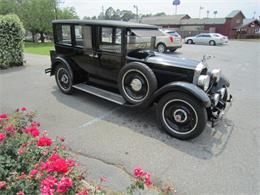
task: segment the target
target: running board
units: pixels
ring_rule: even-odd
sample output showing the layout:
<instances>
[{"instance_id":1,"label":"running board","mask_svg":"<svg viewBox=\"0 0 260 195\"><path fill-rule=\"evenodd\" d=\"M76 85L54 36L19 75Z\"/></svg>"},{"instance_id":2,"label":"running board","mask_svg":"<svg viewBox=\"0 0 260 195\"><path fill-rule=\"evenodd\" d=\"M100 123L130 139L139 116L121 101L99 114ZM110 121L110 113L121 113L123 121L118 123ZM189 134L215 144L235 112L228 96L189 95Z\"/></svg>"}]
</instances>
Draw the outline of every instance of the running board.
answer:
<instances>
[{"instance_id":1,"label":"running board","mask_svg":"<svg viewBox=\"0 0 260 195\"><path fill-rule=\"evenodd\" d=\"M102 89L89 85L81 83L79 84L73 85L73 88L80 90L85 92L99 97L110 101L120 105L124 105L126 103L122 96L118 94L108 91Z\"/></svg>"}]
</instances>

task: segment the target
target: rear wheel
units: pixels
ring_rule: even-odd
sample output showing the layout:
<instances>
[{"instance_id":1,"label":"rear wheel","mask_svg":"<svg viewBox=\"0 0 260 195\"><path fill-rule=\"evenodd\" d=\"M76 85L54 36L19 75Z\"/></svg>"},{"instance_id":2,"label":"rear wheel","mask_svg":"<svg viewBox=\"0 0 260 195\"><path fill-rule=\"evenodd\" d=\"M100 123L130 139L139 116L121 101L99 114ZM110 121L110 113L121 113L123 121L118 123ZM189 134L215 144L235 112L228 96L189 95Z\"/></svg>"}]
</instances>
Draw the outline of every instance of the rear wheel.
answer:
<instances>
[{"instance_id":1,"label":"rear wheel","mask_svg":"<svg viewBox=\"0 0 260 195\"><path fill-rule=\"evenodd\" d=\"M64 64L60 63L61 64L58 64L55 70L55 76L56 82L59 88L63 93L67 94L71 94L73 91L72 85L73 83L72 74L68 68Z\"/></svg>"},{"instance_id":2,"label":"rear wheel","mask_svg":"<svg viewBox=\"0 0 260 195\"><path fill-rule=\"evenodd\" d=\"M167 49L165 45L166 44L160 43L157 45L157 49L159 53L165 53Z\"/></svg>"},{"instance_id":3,"label":"rear wheel","mask_svg":"<svg viewBox=\"0 0 260 195\"><path fill-rule=\"evenodd\" d=\"M215 46L216 44L216 42L212 40L209 42L210 47L211 46Z\"/></svg>"},{"instance_id":4,"label":"rear wheel","mask_svg":"<svg viewBox=\"0 0 260 195\"><path fill-rule=\"evenodd\" d=\"M193 44L193 40L192 39L188 39L187 42L189 44Z\"/></svg>"},{"instance_id":5,"label":"rear wheel","mask_svg":"<svg viewBox=\"0 0 260 195\"><path fill-rule=\"evenodd\" d=\"M185 140L194 138L201 134L204 129L206 125L207 119L207 115L205 107L196 99L192 96L184 93L178 92L173 92L166 95L159 101L158 108L158 117L161 124L167 133L176 138Z\"/></svg>"},{"instance_id":6,"label":"rear wheel","mask_svg":"<svg viewBox=\"0 0 260 195\"><path fill-rule=\"evenodd\" d=\"M151 94L157 89L157 80L152 70L144 64L136 62L128 64L122 68L119 74L118 80L119 88L121 94L125 99L128 102L132 104L141 104L145 102L146 102L146 100L150 98Z\"/></svg>"}]
</instances>

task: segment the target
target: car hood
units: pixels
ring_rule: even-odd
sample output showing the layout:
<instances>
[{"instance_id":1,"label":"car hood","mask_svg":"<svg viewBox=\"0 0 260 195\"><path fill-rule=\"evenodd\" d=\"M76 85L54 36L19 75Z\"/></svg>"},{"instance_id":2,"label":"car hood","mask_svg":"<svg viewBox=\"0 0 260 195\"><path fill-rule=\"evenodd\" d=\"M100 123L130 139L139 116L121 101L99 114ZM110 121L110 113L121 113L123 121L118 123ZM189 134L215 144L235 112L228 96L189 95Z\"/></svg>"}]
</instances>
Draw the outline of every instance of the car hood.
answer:
<instances>
[{"instance_id":1,"label":"car hood","mask_svg":"<svg viewBox=\"0 0 260 195\"><path fill-rule=\"evenodd\" d=\"M155 52L155 55L152 56L147 58L146 61L146 62L154 64L162 65L167 66L178 67L183 68L190 69L194 70L201 61L189 59L173 55L163 54Z\"/></svg>"}]
</instances>

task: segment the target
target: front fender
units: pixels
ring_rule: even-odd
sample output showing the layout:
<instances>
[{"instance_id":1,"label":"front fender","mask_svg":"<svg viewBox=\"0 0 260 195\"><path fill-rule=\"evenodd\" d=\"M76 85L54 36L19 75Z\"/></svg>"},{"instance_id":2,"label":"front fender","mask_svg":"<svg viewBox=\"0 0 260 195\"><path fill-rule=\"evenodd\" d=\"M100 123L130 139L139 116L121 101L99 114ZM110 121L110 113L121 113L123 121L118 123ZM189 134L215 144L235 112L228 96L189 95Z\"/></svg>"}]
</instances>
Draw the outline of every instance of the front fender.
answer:
<instances>
[{"instance_id":1,"label":"front fender","mask_svg":"<svg viewBox=\"0 0 260 195\"><path fill-rule=\"evenodd\" d=\"M201 102L202 102L205 107L210 107L211 103L210 99L208 96L202 89L191 83L183 82L173 82L165 85L156 91L151 98L149 103L151 104L153 102L158 100L164 95L167 93L177 91L186 93L192 95L196 98Z\"/></svg>"}]
</instances>

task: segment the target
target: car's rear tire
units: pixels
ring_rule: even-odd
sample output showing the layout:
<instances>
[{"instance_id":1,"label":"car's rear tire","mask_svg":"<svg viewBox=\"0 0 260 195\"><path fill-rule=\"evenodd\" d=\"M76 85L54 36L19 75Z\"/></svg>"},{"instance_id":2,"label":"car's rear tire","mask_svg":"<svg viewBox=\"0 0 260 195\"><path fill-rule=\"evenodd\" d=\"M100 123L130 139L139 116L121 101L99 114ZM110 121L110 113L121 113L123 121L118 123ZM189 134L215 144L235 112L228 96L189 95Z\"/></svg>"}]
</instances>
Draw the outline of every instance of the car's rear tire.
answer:
<instances>
[{"instance_id":1,"label":"car's rear tire","mask_svg":"<svg viewBox=\"0 0 260 195\"><path fill-rule=\"evenodd\" d=\"M73 74L64 64L60 63L56 66L55 71L55 76L56 82L59 88L63 93L67 94L71 94L73 91L73 86L72 88L73 82Z\"/></svg>"},{"instance_id":2,"label":"car's rear tire","mask_svg":"<svg viewBox=\"0 0 260 195\"><path fill-rule=\"evenodd\" d=\"M157 51L160 53L165 53L167 50L167 48L165 44L163 43L159 43L157 46Z\"/></svg>"},{"instance_id":3,"label":"car's rear tire","mask_svg":"<svg viewBox=\"0 0 260 195\"><path fill-rule=\"evenodd\" d=\"M210 46L215 46L216 44L217 43L213 40L209 41L209 43Z\"/></svg>"},{"instance_id":4,"label":"car's rear tire","mask_svg":"<svg viewBox=\"0 0 260 195\"><path fill-rule=\"evenodd\" d=\"M193 44L193 40L192 39L188 39L187 42L187 44Z\"/></svg>"},{"instance_id":5,"label":"car's rear tire","mask_svg":"<svg viewBox=\"0 0 260 195\"><path fill-rule=\"evenodd\" d=\"M207 121L207 115L206 108L194 97L185 93L179 92L172 92L167 94L160 99L157 109L157 114L159 121L166 132L172 136L176 138L184 140L191 139L196 137L202 133L206 125Z\"/></svg>"},{"instance_id":6,"label":"car's rear tire","mask_svg":"<svg viewBox=\"0 0 260 195\"><path fill-rule=\"evenodd\" d=\"M127 102L128 102L135 105L138 104L142 104L146 102L157 88L157 80L155 75L151 69L149 67L142 63L138 62L132 62L121 69L119 73L118 80L119 89L121 94Z\"/></svg>"}]
</instances>

